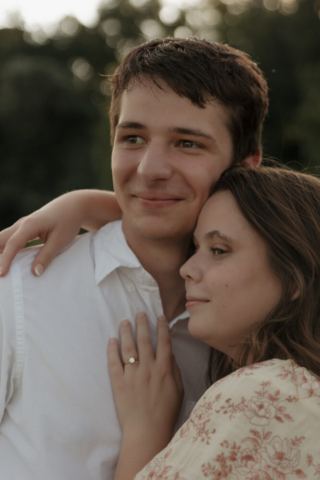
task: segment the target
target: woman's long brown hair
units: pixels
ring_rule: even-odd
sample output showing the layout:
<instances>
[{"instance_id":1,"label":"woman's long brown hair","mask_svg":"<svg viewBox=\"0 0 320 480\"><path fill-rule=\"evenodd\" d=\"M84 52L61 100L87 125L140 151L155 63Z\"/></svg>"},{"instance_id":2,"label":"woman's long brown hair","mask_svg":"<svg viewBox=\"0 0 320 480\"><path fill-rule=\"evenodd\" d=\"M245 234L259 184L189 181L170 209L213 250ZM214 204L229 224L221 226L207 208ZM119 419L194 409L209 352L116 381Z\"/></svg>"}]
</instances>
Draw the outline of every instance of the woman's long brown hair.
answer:
<instances>
[{"instance_id":1,"label":"woman's long brown hair","mask_svg":"<svg viewBox=\"0 0 320 480\"><path fill-rule=\"evenodd\" d=\"M274 358L291 359L299 365L308 369L320 377L320 180L313 176L285 169L272 167L262 167L255 169L244 167L232 167L224 173L215 186L212 193L223 190L230 190L244 216L266 242L270 264L282 285L282 295L279 303L262 323L240 344L238 357L234 361L221 352L213 351L210 372L211 381L218 380L238 368L245 366L249 363L256 363Z\"/></svg>"}]
</instances>

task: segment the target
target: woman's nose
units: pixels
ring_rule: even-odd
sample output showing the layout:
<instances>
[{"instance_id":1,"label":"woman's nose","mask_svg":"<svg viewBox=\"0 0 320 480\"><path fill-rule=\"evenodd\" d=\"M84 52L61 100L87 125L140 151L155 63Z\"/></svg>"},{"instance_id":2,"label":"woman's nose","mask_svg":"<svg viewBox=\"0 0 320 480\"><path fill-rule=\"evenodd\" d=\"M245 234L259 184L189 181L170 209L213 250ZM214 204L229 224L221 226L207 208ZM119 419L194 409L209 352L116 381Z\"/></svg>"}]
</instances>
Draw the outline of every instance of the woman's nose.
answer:
<instances>
[{"instance_id":1,"label":"woman's nose","mask_svg":"<svg viewBox=\"0 0 320 480\"><path fill-rule=\"evenodd\" d=\"M187 261L180 269L180 274L186 281L189 280L193 280L194 282L198 282L201 280L202 276L202 272L200 259L197 253L196 253L189 259Z\"/></svg>"}]
</instances>

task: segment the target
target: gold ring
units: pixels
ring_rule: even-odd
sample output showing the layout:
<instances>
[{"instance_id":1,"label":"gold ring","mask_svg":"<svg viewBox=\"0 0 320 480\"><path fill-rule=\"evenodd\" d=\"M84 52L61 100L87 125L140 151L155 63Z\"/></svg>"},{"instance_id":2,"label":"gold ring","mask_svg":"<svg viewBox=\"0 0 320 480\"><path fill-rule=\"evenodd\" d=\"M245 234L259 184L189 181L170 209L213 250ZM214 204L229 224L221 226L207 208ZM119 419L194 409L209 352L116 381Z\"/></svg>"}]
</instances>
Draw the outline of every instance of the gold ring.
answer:
<instances>
[{"instance_id":1,"label":"gold ring","mask_svg":"<svg viewBox=\"0 0 320 480\"><path fill-rule=\"evenodd\" d=\"M123 364L125 365L130 364L134 364L134 363L139 361L138 358L130 357L128 361Z\"/></svg>"}]
</instances>

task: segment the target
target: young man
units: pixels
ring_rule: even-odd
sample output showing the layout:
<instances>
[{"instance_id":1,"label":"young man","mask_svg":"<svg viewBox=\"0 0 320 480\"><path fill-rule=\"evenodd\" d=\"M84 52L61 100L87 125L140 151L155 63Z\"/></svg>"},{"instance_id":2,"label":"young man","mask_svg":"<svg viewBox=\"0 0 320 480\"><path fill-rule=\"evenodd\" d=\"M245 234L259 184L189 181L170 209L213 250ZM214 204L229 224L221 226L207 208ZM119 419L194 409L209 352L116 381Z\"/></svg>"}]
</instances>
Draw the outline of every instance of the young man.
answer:
<instances>
[{"instance_id":1,"label":"young man","mask_svg":"<svg viewBox=\"0 0 320 480\"><path fill-rule=\"evenodd\" d=\"M110 336L117 336L121 320L126 317L132 322L137 312L142 310L148 314L153 341L156 336L156 320L163 312L170 323L174 354L181 370L185 394L180 423L185 420L194 404L205 390L208 350L189 335L187 328L188 315L185 311L184 285L178 270L187 257L190 238L200 210L220 174L233 163L259 164L261 147L260 141L262 124L267 108L267 87L260 70L245 54L229 47L196 39L166 39L153 41L138 47L125 57L112 79L111 132L113 145L112 164L115 192L124 220L106 225L98 233L82 236L56 258L51 267L38 278L29 272L36 252L32 250L21 252L0 285L0 477L9 480L62 479L112 479L119 452L121 434L112 397L110 382L107 372L106 345Z\"/></svg>"}]
</instances>

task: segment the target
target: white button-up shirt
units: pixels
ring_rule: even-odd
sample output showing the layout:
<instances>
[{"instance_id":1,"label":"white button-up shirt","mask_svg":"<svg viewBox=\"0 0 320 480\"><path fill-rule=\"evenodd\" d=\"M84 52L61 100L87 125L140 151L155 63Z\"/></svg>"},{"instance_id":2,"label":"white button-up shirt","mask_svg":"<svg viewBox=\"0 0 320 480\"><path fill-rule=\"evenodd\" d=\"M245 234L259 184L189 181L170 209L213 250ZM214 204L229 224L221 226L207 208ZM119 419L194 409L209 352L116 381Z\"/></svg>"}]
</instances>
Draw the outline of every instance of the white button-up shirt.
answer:
<instances>
[{"instance_id":1,"label":"white button-up shirt","mask_svg":"<svg viewBox=\"0 0 320 480\"><path fill-rule=\"evenodd\" d=\"M140 310L146 312L149 319L152 338L155 345L156 319L163 311L157 282L144 269L127 244L121 228L121 221L104 226L99 232L82 235L66 250L60 254L39 279L31 274L31 265L37 249L30 249L19 254L8 275L0 280L0 480L112 480L120 449L121 433L113 400L107 364L107 343L110 336L119 337L119 325L122 319L127 318L134 323L135 314ZM190 336L187 329L188 314L184 313L170 323L175 357L181 369L185 392L185 398L179 424L185 420L194 404L206 389L206 377L209 348Z\"/></svg>"}]
</instances>

